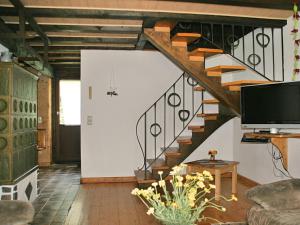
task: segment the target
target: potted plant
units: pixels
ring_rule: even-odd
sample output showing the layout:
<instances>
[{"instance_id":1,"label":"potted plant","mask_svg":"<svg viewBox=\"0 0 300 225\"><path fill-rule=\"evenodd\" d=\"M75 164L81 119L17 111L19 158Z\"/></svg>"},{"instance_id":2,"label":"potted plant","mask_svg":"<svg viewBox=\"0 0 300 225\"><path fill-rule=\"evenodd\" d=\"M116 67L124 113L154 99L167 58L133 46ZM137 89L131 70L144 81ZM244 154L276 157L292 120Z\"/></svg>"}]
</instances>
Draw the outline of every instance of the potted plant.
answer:
<instances>
[{"instance_id":1,"label":"potted plant","mask_svg":"<svg viewBox=\"0 0 300 225\"><path fill-rule=\"evenodd\" d=\"M225 212L225 208L213 202L215 197L208 198L207 195L212 191L210 190L215 189L215 185L209 183L213 180L213 176L208 171L204 171L201 173L197 173L189 175L183 176L182 175L186 169L186 164L181 164L181 165L173 167L170 173L171 178L170 181L166 181L162 179L163 172L159 170L160 180L157 182L152 183L151 187L144 189L140 189L136 188L132 190L132 194L138 196L141 201L145 204L148 209L147 214L152 215L164 225L193 225L197 224L197 221L201 221L209 218L204 216L203 215L203 211L207 208L214 208L217 210ZM229 199L221 197L227 201L238 200L234 195ZM171 186L171 191L167 190L166 182L169 182ZM216 220L212 218L211 219Z\"/></svg>"}]
</instances>

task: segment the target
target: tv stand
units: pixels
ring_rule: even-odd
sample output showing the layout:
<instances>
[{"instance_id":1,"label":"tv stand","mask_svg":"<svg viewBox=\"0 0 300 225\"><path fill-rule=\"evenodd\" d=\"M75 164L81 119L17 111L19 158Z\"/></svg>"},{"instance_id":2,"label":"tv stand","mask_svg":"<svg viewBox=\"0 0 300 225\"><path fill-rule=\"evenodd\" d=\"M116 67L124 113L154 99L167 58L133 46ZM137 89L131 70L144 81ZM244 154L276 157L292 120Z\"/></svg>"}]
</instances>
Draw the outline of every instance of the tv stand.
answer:
<instances>
[{"instance_id":1,"label":"tv stand","mask_svg":"<svg viewBox=\"0 0 300 225\"><path fill-rule=\"evenodd\" d=\"M273 145L277 147L281 154L283 159L283 165L287 170L288 166L288 138L300 138L300 133L275 133L277 134L269 133L246 133L243 135L247 138L258 138L256 139L263 138L268 138Z\"/></svg>"}]
</instances>

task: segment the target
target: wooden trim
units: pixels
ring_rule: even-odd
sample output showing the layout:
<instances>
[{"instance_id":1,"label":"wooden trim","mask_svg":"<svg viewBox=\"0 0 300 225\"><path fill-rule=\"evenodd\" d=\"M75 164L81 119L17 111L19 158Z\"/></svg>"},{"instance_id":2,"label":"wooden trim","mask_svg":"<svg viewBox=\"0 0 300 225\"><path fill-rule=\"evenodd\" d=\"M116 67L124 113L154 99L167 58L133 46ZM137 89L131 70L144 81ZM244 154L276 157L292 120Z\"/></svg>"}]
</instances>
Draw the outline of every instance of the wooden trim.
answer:
<instances>
[{"instance_id":1,"label":"wooden trim","mask_svg":"<svg viewBox=\"0 0 300 225\"><path fill-rule=\"evenodd\" d=\"M54 0L50 1L32 0L22 0L22 1L26 8L39 8L43 9L47 8L52 9L68 9L91 10L106 10L123 11L163 13L177 13L184 14L207 15L219 16L242 17L268 19L282 19L286 20L291 14L290 10L273 9L242 6L237 6L216 4L185 2L177 2L175 3L171 1L137 0L124 1L114 0L99 0L95 1L77 0L68 1ZM12 7L11 3L7 0L0 0L0 6L5 7Z\"/></svg>"},{"instance_id":2,"label":"wooden trim","mask_svg":"<svg viewBox=\"0 0 300 225\"><path fill-rule=\"evenodd\" d=\"M238 175L238 181L244 185L248 186L253 187L260 185L260 184L255 181L248 178L239 174Z\"/></svg>"},{"instance_id":3,"label":"wooden trim","mask_svg":"<svg viewBox=\"0 0 300 225\"><path fill-rule=\"evenodd\" d=\"M130 176L126 177L95 177L85 178L81 178L80 181L81 184L89 184L106 183L124 183L137 182L136 177L134 176Z\"/></svg>"}]
</instances>

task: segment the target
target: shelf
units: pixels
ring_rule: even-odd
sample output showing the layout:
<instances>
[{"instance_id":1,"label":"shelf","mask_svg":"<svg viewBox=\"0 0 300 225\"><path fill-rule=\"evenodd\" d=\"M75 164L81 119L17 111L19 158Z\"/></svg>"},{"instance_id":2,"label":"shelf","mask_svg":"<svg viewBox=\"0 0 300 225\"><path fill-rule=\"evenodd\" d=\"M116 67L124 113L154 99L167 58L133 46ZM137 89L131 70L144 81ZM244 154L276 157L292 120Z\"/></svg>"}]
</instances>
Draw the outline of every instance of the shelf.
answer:
<instances>
[{"instance_id":1,"label":"shelf","mask_svg":"<svg viewBox=\"0 0 300 225\"><path fill-rule=\"evenodd\" d=\"M283 165L287 170L288 166L288 138L300 138L300 133L280 133L276 134L266 133L245 133L244 136L248 138L258 138L256 139L263 138L269 138L272 144L277 147L281 154L283 159Z\"/></svg>"}]
</instances>

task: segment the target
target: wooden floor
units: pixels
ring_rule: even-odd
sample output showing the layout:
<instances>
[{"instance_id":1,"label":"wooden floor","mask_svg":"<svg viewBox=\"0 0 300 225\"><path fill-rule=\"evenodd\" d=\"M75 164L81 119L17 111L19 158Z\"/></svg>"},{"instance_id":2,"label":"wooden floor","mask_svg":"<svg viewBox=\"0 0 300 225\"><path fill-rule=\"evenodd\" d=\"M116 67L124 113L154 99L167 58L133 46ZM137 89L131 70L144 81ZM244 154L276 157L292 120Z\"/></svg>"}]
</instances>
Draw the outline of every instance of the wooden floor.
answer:
<instances>
[{"instance_id":1,"label":"wooden floor","mask_svg":"<svg viewBox=\"0 0 300 225\"><path fill-rule=\"evenodd\" d=\"M81 185L80 189L70 211L66 220L65 225L161 225L153 217L146 215L146 210L144 206L136 197L131 195L131 190L135 187L135 183L122 183L120 184L91 184ZM225 222L240 222L245 220L246 211L252 205L245 197L245 191L251 187L239 182L238 187L239 195L238 193L239 202L220 202L226 207L227 211L224 213L213 210L207 210L206 215ZM222 181L222 194L229 197L231 194L231 180L225 177ZM208 224L210 223L198 223L201 225Z\"/></svg>"}]
</instances>

